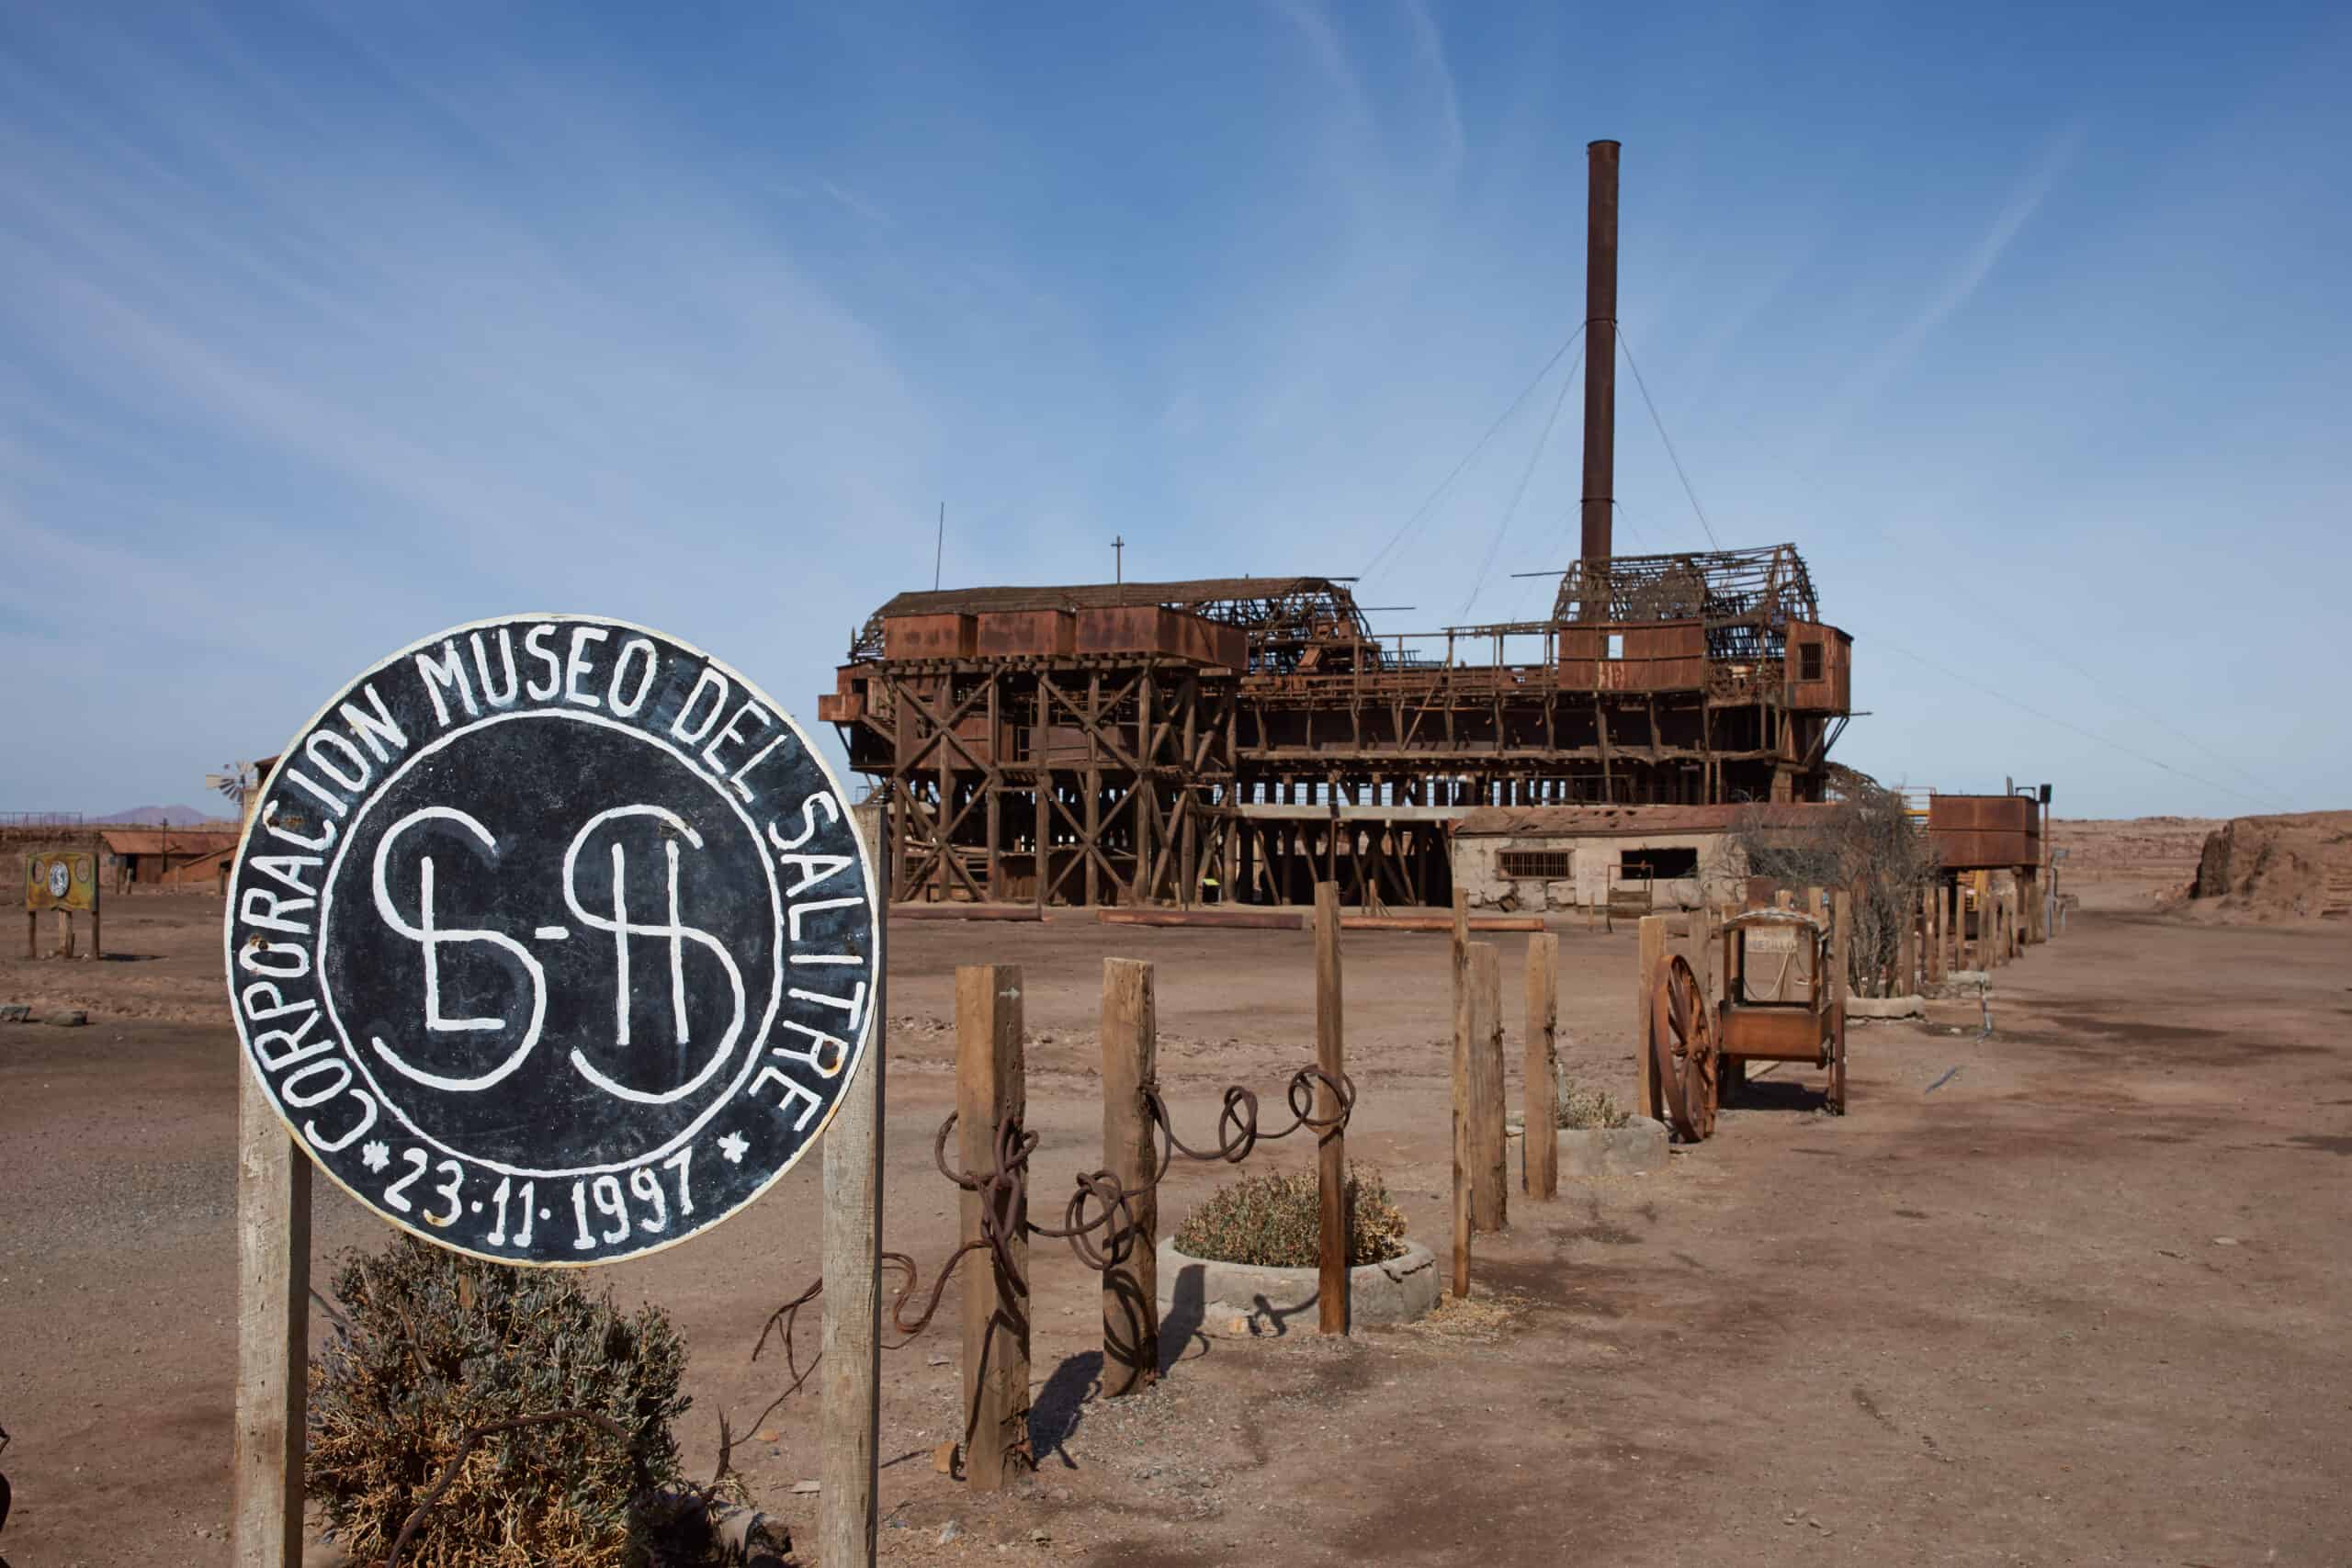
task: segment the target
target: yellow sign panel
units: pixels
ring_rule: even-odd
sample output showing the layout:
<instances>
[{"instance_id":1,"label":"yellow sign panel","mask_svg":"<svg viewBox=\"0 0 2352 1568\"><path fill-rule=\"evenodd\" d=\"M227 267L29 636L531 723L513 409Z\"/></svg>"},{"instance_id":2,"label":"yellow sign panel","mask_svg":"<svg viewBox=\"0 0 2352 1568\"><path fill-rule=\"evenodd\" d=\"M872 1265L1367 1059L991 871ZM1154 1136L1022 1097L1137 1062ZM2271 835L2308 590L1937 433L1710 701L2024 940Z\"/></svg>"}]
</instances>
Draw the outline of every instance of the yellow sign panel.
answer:
<instances>
[{"instance_id":1,"label":"yellow sign panel","mask_svg":"<svg viewBox=\"0 0 2352 1568\"><path fill-rule=\"evenodd\" d=\"M98 898L96 854L84 851L35 851L27 854L27 910L36 911L57 908L96 910Z\"/></svg>"}]
</instances>

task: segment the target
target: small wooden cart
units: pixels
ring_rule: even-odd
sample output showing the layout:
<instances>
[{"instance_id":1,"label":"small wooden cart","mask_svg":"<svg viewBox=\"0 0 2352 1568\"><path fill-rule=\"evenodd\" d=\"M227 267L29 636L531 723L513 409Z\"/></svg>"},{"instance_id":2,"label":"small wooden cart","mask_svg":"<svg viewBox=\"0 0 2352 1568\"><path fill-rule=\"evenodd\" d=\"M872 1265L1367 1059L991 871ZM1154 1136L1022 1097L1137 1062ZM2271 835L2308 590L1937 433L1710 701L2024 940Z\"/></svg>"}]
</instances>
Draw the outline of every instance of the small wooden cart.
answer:
<instances>
[{"instance_id":1,"label":"small wooden cart","mask_svg":"<svg viewBox=\"0 0 2352 1568\"><path fill-rule=\"evenodd\" d=\"M1814 916L1789 909L1758 909L1733 917L1722 927L1724 999L1718 1006L1715 1034L1722 1059L1718 1076L1726 1099L1744 1082L1746 1064L1752 1060L1808 1064L1827 1070L1826 1109L1842 1115L1846 1105L1847 1028L1841 988L1834 984L1833 964L1839 962L1827 925ZM1790 996L1792 970L1798 970L1798 995Z\"/></svg>"}]
</instances>

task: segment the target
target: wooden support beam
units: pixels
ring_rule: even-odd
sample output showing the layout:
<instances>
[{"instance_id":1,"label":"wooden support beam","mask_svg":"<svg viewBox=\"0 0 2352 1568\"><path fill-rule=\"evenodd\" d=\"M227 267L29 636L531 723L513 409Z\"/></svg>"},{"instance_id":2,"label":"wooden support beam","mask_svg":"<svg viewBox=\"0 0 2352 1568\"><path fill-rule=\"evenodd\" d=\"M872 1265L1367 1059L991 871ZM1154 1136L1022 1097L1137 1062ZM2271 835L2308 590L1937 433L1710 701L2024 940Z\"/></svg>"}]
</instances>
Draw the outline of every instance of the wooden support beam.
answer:
<instances>
[{"instance_id":1,"label":"wooden support beam","mask_svg":"<svg viewBox=\"0 0 2352 1568\"><path fill-rule=\"evenodd\" d=\"M1005 1242L1005 1260L978 1257L963 1278L962 1358L967 1480L977 1490L1000 1490L1034 1468L1028 1443L1030 1330L1025 1203L1015 1183L993 1199L986 1190L961 1193L961 1239L966 1246L981 1242L983 1204L1001 1204L991 1218ZM1022 970L1014 965L960 966L956 974L958 1150L964 1171L981 1177L996 1169L998 1127L1008 1121L1016 1131L1026 1119Z\"/></svg>"},{"instance_id":2,"label":"wooden support beam","mask_svg":"<svg viewBox=\"0 0 2352 1568\"><path fill-rule=\"evenodd\" d=\"M1205 908L1188 909L1106 908L1096 910L1095 919L1101 924L1129 926L1266 929L1295 931L1304 929L1307 919L1302 911L1243 908Z\"/></svg>"},{"instance_id":3,"label":"wooden support beam","mask_svg":"<svg viewBox=\"0 0 2352 1568\"><path fill-rule=\"evenodd\" d=\"M302 1559L303 1478L311 1216L311 1160L292 1140L246 1061L235 1064L239 1090L237 1160L238 1346L231 1529L234 1568L294 1568Z\"/></svg>"},{"instance_id":4,"label":"wooden support beam","mask_svg":"<svg viewBox=\"0 0 2352 1568\"><path fill-rule=\"evenodd\" d=\"M1549 1201L1557 1193L1557 937L1547 932L1531 936L1525 952L1525 985L1522 1148L1522 1186L1529 1197Z\"/></svg>"},{"instance_id":5,"label":"wooden support beam","mask_svg":"<svg viewBox=\"0 0 2352 1568\"><path fill-rule=\"evenodd\" d=\"M1159 1241L1152 1123L1144 1091L1156 1084L1156 1001L1153 965L1146 962L1108 957L1104 962L1101 1018L1104 1168L1127 1190L1139 1194L1128 1202L1133 1227L1127 1255L1102 1272L1102 1393L1116 1398L1147 1388L1158 1379L1159 1363L1156 1248Z\"/></svg>"},{"instance_id":6,"label":"wooden support beam","mask_svg":"<svg viewBox=\"0 0 2352 1568\"><path fill-rule=\"evenodd\" d=\"M1334 1127L1318 1134L1317 1162L1319 1213L1318 1267L1318 1319L1323 1334L1346 1335L1351 1325L1349 1282L1350 1221L1346 1195L1347 1170L1344 1129ZM1344 1040L1338 886L1327 880L1316 889L1316 975L1317 1067L1335 1081L1344 1076ZM1316 1100L1317 1119L1332 1119L1340 1113L1340 1100L1329 1085L1318 1085Z\"/></svg>"},{"instance_id":7,"label":"wooden support beam","mask_svg":"<svg viewBox=\"0 0 2352 1568\"><path fill-rule=\"evenodd\" d=\"M1344 931L1442 933L1455 930L1453 918L1444 915L1345 915L1340 916L1340 928ZM1546 928L1541 916L1484 916L1468 919L1467 931L1476 933L1540 932Z\"/></svg>"}]
</instances>

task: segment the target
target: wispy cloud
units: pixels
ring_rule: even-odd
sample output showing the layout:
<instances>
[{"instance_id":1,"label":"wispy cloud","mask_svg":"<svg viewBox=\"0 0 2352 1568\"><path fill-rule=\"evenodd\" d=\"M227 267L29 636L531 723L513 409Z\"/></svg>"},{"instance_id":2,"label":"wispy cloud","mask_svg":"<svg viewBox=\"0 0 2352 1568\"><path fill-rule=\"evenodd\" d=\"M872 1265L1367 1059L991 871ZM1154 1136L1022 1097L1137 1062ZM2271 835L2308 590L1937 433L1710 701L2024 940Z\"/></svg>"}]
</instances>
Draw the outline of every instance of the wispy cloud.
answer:
<instances>
[{"instance_id":1,"label":"wispy cloud","mask_svg":"<svg viewBox=\"0 0 2352 1568\"><path fill-rule=\"evenodd\" d=\"M1911 365L1933 335L1973 299L2079 153L2087 129L2079 119L2055 134L2032 159L1985 230L1955 261L1921 306L1847 378L1826 402L1823 421L1811 445L1816 448Z\"/></svg>"},{"instance_id":2,"label":"wispy cloud","mask_svg":"<svg viewBox=\"0 0 2352 1568\"><path fill-rule=\"evenodd\" d=\"M1405 0L1405 8L1411 28L1416 56L1432 80L1441 107L1437 118L1442 139L1442 159L1451 167L1458 167L1465 155L1466 144L1453 76L1446 62L1444 41L1436 21L1424 0Z\"/></svg>"}]
</instances>

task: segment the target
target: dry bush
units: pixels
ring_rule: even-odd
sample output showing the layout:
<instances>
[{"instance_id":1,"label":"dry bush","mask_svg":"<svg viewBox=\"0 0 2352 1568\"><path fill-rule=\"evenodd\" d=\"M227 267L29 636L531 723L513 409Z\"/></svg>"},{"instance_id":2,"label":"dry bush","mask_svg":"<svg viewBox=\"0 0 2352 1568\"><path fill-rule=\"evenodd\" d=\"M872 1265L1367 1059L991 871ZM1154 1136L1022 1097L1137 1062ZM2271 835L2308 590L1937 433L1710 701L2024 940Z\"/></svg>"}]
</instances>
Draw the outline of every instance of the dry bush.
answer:
<instances>
[{"instance_id":1,"label":"dry bush","mask_svg":"<svg viewBox=\"0 0 2352 1568\"><path fill-rule=\"evenodd\" d=\"M1192 1211L1174 1236L1177 1248L1192 1258L1264 1267L1315 1267L1319 1261L1320 1207L1317 1174L1312 1169L1243 1178L1218 1190ZM1353 1267L1392 1259L1405 1252L1406 1222L1377 1171L1359 1171L1351 1161L1345 1190L1349 1217L1349 1266Z\"/></svg>"},{"instance_id":2,"label":"dry bush","mask_svg":"<svg viewBox=\"0 0 2352 1568\"><path fill-rule=\"evenodd\" d=\"M402 1568L641 1568L654 1560L653 1524L644 1512L662 1493L679 1490L678 1456L670 1424L689 1406L680 1389L687 1349L663 1312L650 1305L629 1316L586 1292L570 1271L502 1267L402 1237L380 1254L345 1253L336 1259L334 1289L347 1320L311 1365L306 1491L326 1512L330 1534L359 1562L381 1562L411 1512L445 1471L468 1427L513 1417L582 1408L610 1418L630 1436L626 1447L591 1422L571 1421L503 1433L479 1442L407 1548Z\"/></svg>"},{"instance_id":3,"label":"dry bush","mask_svg":"<svg viewBox=\"0 0 2352 1568\"><path fill-rule=\"evenodd\" d=\"M1778 886L1802 894L1810 887L1846 888L1853 895L1847 954L1849 983L1858 995L1879 995L1883 976L1895 964L1902 925L1920 908L1922 891L1936 881L1940 866L1929 836L1907 816L1902 796L1850 771L1841 782L1842 795L1819 824L1800 829L1772 825L1767 810L1752 808L1734 818L1725 847L1744 863L1747 874L1770 878Z\"/></svg>"},{"instance_id":4,"label":"dry bush","mask_svg":"<svg viewBox=\"0 0 2352 1568\"><path fill-rule=\"evenodd\" d=\"M1624 1126L1631 1121L1630 1114L1618 1105L1605 1089L1588 1088L1577 1084L1560 1073L1556 1077L1556 1127L1565 1130L1612 1129Z\"/></svg>"}]
</instances>

